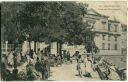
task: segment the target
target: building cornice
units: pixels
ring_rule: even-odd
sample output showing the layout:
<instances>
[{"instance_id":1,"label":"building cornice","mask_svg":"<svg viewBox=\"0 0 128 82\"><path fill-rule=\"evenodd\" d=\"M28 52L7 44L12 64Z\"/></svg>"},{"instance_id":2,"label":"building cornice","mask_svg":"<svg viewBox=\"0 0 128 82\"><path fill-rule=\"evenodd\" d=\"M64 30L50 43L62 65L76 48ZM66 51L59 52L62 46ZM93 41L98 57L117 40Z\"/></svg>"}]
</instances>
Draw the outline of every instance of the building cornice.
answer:
<instances>
[{"instance_id":1,"label":"building cornice","mask_svg":"<svg viewBox=\"0 0 128 82\"><path fill-rule=\"evenodd\" d=\"M106 34L116 36L120 36L120 34L116 33L117 34L114 33L106 32L94 31L93 32L101 34Z\"/></svg>"},{"instance_id":2,"label":"building cornice","mask_svg":"<svg viewBox=\"0 0 128 82\"><path fill-rule=\"evenodd\" d=\"M91 14L86 14L89 15L101 17L108 18L110 17L103 15Z\"/></svg>"},{"instance_id":3,"label":"building cornice","mask_svg":"<svg viewBox=\"0 0 128 82\"><path fill-rule=\"evenodd\" d=\"M118 21L112 20L108 20L108 22L113 23L121 23Z\"/></svg>"}]
</instances>

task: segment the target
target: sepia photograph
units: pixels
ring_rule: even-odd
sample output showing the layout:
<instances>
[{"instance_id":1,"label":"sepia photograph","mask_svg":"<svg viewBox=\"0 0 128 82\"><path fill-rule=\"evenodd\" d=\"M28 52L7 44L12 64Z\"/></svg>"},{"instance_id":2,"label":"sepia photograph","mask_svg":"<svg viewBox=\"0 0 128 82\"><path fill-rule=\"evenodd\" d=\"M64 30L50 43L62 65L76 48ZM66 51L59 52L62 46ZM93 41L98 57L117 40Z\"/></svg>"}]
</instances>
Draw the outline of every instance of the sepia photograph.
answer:
<instances>
[{"instance_id":1,"label":"sepia photograph","mask_svg":"<svg viewBox=\"0 0 128 82\"><path fill-rule=\"evenodd\" d=\"M127 1L88 1L84 1L29 1L23 2L17 1L7 2L5 1L1 2L1 54L0 77L1 81L126 81L127 79Z\"/></svg>"}]
</instances>

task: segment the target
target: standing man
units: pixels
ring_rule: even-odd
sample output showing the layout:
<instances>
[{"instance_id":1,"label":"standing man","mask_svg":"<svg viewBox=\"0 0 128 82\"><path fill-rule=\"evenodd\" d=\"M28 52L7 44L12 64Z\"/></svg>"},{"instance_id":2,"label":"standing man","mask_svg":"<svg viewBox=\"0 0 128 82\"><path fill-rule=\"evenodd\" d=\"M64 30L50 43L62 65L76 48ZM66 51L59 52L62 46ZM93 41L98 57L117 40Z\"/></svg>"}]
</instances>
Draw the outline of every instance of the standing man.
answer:
<instances>
[{"instance_id":1,"label":"standing man","mask_svg":"<svg viewBox=\"0 0 128 82\"><path fill-rule=\"evenodd\" d=\"M37 56L41 62L41 52L39 48L38 47Z\"/></svg>"},{"instance_id":2,"label":"standing man","mask_svg":"<svg viewBox=\"0 0 128 82\"><path fill-rule=\"evenodd\" d=\"M14 51L13 55L14 67L17 67L17 53L15 52Z\"/></svg>"},{"instance_id":3,"label":"standing man","mask_svg":"<svg viewBox=\"0 0 128 82\"><path fill-rule=\"evenodd\" d=\"M14 67L12 74L13 81L14 80L19 80L18 71L17 67Z\"/></svg>"},{"instance_id":4,"label":"standing man","mask_svg":"<svg viewBox=\"0 0 128 82\"><path fill-rule=\"evenodd\" d=\"M77 61L77 68L79 76L82 77L82 72L81 63L82 63L81 59L81 55L79 55Z\"/></svg>"},{"instance_id":5,"label":"standing man","mask_svg":"<svg viewBox=\"0 0 128 82\"><path fill-rule=\"evenodd\" d=\"M61 57L58 52L57 59L57 66L60 65L61 65Z\"/></svg>"},{"instance_id":6,"label":"standing man","mask_svg":"<svg viewBox=\"0 0 128 82\"><path fill-rule=\"evenodd\" d=\"M74 60L77 60L78 63L78 56L80 55L79 52L80 51L76 51L74 55L72 56L76 59Z\"/></svg>"},{"instance_id":7,"label":"standing man","mask_svg":"<svg viewBox=\"0 0 128 82\"><path fill-rule=\"evenodd\" d=\"M33 50L31 49L29 54L30 58L34 59L33 58Z\"/></svg>"}]
</instances>

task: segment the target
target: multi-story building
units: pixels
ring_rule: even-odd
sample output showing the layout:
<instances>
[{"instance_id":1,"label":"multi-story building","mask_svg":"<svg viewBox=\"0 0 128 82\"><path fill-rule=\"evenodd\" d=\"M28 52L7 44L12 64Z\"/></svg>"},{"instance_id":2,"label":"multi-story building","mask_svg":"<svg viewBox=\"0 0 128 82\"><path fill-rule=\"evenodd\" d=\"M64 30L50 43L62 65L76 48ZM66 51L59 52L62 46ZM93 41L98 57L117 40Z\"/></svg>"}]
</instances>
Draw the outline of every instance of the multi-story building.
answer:
<instances>
[{"instance_id":1,"label":"multi-story building","mask_svg":"<svg viewBox=\"0 0 128 82\"><path fill-rule=\"evenodd\" d=\"M108 16L102 15L95 11L96 10L90 9L86 12L88 13L84 15L83 20L86 23L84 24L88 24L88 28L91 28L93 33L94 31L96 35L95 34L94 41L96 45L99 49L100 53L99 51L98 55L121 55L122 47L121 49L122 44L121 43L122 39L121 41L121 36L126 36L126 34L123 35L121 34L122 26L120 22L116 20L110 20ZM73 51L73 53L77 50L81 52L81 53L85 52L85 50L83 46L83 45L76 46L75 49L73 46L69 46L65 45L64 47L63 45L63 49L70 51ZM126 45L126 42L123 42L124 45ZM125 37L124 37L125 39L127 38Z\"/></svg>"},{"instance_id":2,"label":"multi-story building","mask_svg":"<svg viewBox=\"0 0 128 82\"><path fill-rule=\"evenodd\" d=\"M113 20L109 20L109 17L107 16L102 15L96 12L95 10L91 9L90 9L84 17L84 21L89 24L90 24L90 28L94 30L91 30L96 33L94 40L97 47L99 48L100 52L99 51L98 55L121 55L121 46L120 48L121 44L120 45L121 41L121 23L119 21Z\"/></svg>"}]
</instances>

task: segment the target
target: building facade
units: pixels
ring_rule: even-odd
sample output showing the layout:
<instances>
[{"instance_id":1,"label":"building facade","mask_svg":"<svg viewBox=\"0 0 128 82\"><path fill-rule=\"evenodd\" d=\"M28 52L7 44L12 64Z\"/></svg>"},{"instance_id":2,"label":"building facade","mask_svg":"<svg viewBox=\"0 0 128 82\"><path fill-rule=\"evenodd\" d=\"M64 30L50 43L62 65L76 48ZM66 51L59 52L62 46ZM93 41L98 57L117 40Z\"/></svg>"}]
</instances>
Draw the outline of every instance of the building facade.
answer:
<instances>
[{"instance_id":1,"label":"building facade","mask_svg":"<svg viewBox=\"0 0 128 82\"><path fill-rule=\"evenodd\" d=\"M99 48L100 52L99 51L98 55L121 55L121 43L120 45L121 41L121 23L115 20L109 20L109 17L107 16L102 15L96 12L95 10L91 9L90 9L84 17L83 19L86 23L90 25L90 27L87 27L93 29L92 31L96 33L94 40L97 47Z\"/></svg>"},{"instance_id":2,"label":"building facade","mask_svg":"<svg viewBox=\"0 0 128 82\"><path fill-rule=\"evenodd\" d=\"M97 54L97 55L101 55L105 56L109 55L114 56L121 55L123 54L121 53L126 54L126 49L127 39L126 35L127 37L126 31L123 30L126 28L126 25L121 26L123 25L118 21L116 20L110 20L108 16L105 16L100 14L94 10L92 9L90 9L86 12L88 13L84 15L83 20L88 26L88 28L92 29L92 32L95 32L96 36L95 34L94 41L95 43L97 47L98 47L100 52L98 53ZM66 44L63 45L63 50L71 51L72 53L70 54L74 54L76 50L77 51L80 51L81 55L83 53L87 53L84 46L83 45L79 45L78 47L78 45L70 46Z\"/></svg>"},{"instance_id":3,"label":"building facade","mask_svg":"<svg viewBox=\"0 0 128 82\"><path fill-rule=\"evenodd\" d=\"M124 31L124 27L126 27L124 24L122 28L122 24L118 21L114 20L109 20L109 17L107 16L102 15L96 12L95 10L91 9L89 10L88 10L87 14L84 15L83 20L86 23L84 24L88 24L88 28L91 28L93 33L94 31L96 35L95 34L94 41L96 45L99 49L100 52L96 54L99 55L112 55L110 56L115 55L122 55L122 53L126 53L121 51L124 51L126 48L126 41L127 38L126 31ZM64 50L69 51L72 56L75 52L75 51L79 51L81 55L82 54L87 53L87 52L84 45L71 45L64 43L66 44L62 44L62 51ZM51 54L53 54L57 55L58 49L57 42L52 42L50 46L51 46ZM43 43L42 44L41 42L39 46L38 44L38 48L43 49L48 45ZM33 42L31 45L34 44ZM125 42L123 42L121 41L125 41ZM25 47L24 48L26 51ZM32 48L33 50L33 47Z\"/></svg>"}]
</instances>

